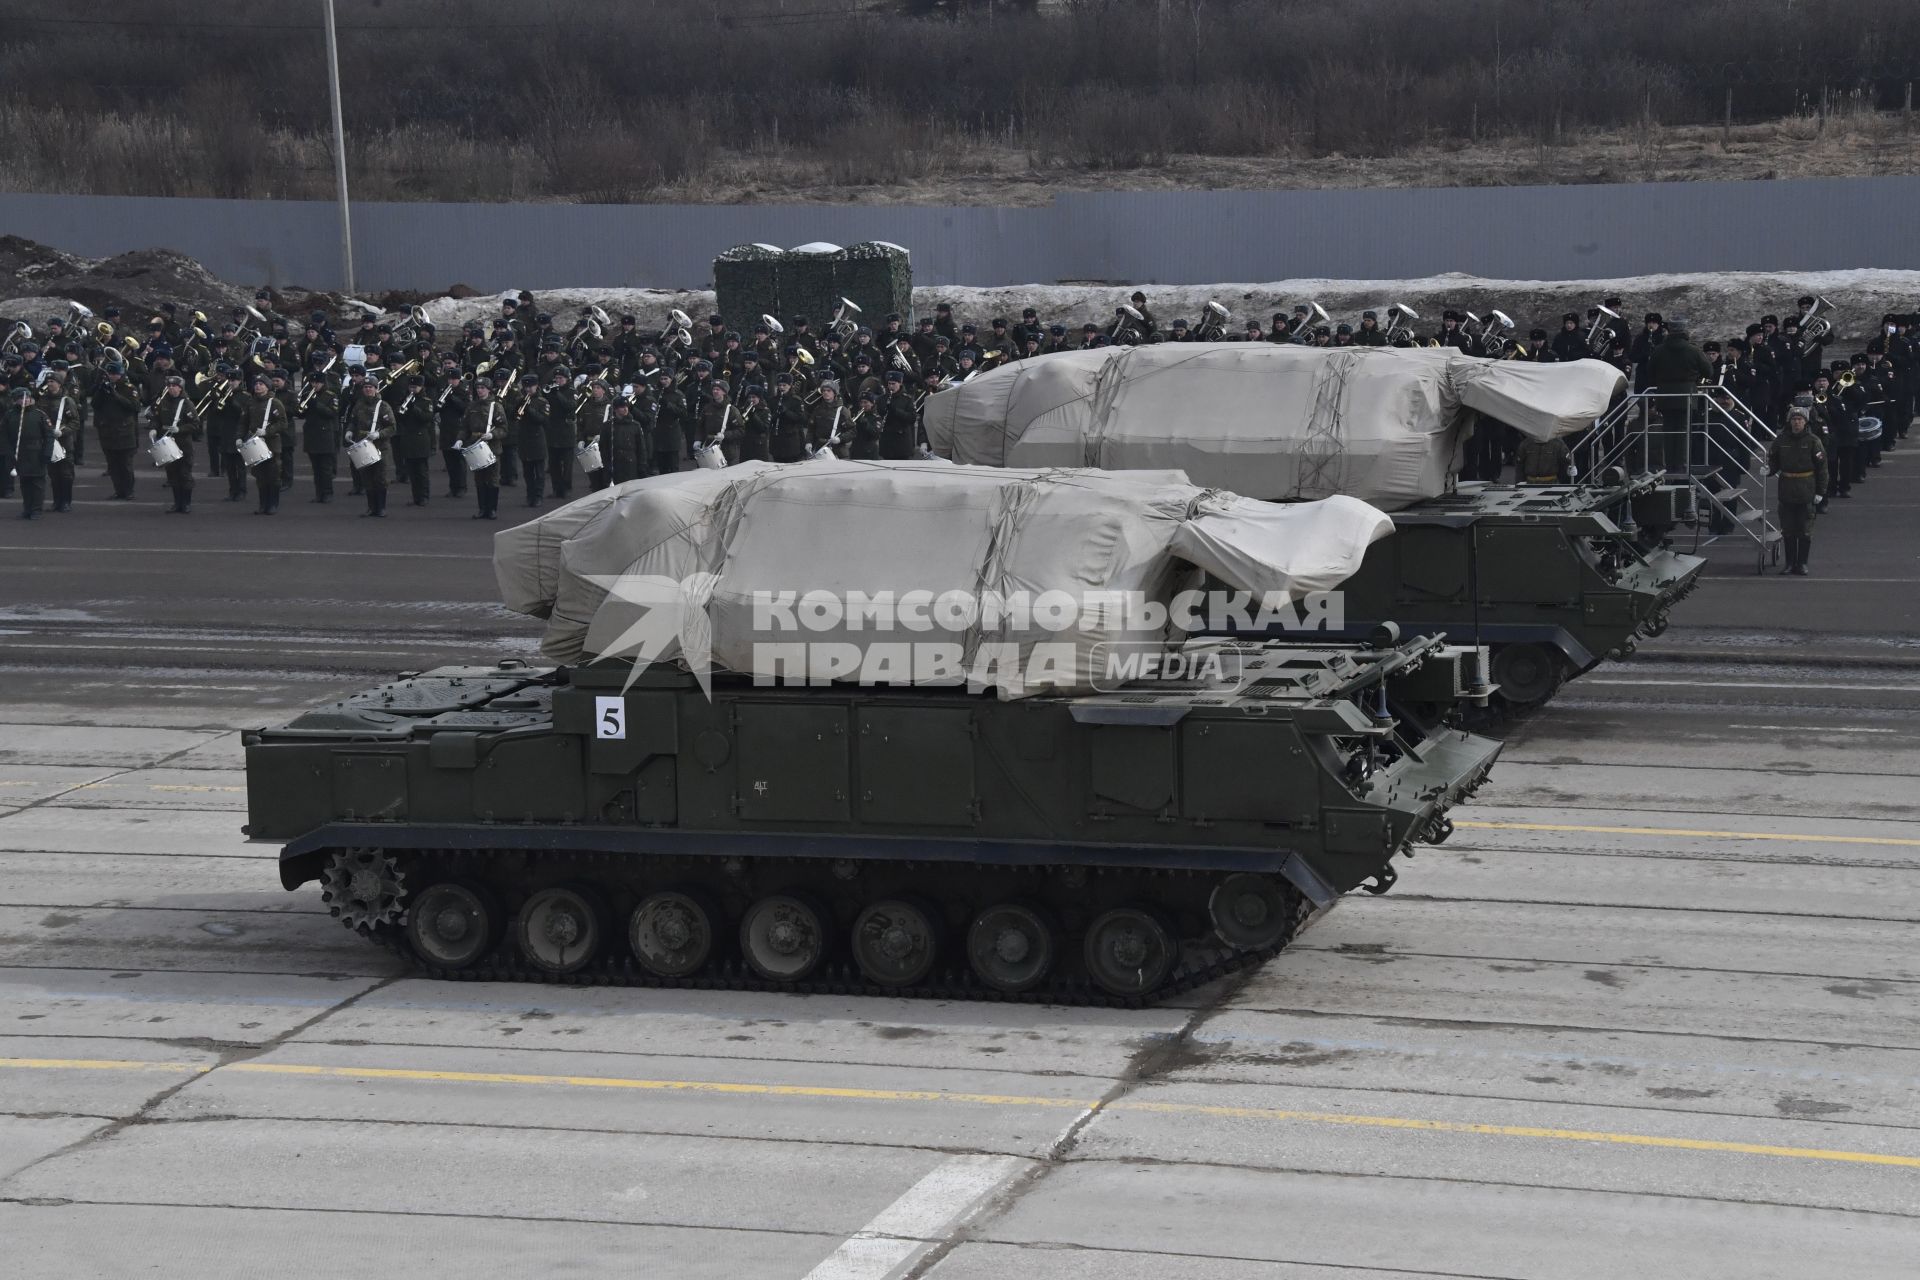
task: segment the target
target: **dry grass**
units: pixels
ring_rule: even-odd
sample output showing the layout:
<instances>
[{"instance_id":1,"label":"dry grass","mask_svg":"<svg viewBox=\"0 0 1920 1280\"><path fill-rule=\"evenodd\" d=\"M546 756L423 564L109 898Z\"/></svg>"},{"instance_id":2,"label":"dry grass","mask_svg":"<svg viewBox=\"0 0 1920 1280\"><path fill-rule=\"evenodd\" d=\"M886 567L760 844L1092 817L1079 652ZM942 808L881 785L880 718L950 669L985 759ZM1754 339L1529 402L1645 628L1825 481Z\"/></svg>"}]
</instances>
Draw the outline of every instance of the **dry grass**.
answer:
<instances>
[{"instance_id":1,"label":"dry grass","mask_svg":"<svg viewBox=\"0 0 1920 1280\"><path fill-rule=\"evenodd\" d=\"M1464 21L1459 0L1063 0L1034 9L1004 0L737 0L693 6L677 0L547 0L535 9L462 0L341 0L342 63L353 187L363 199L659 201L797 200L1040 203L1057 190L1562 183L1915 172L1917 131L1899 106L1920 59L1920 8L1867 0L1608 0L1486 0ZM30 0L0 1L0 190L325 199L331 192L330 132L317 31L306 8L253 0L215 26L192 0L157 0L72 22ZM1726 137L1718 127L1730 83L1738 122Z\"/></svg>"}]
</instances>

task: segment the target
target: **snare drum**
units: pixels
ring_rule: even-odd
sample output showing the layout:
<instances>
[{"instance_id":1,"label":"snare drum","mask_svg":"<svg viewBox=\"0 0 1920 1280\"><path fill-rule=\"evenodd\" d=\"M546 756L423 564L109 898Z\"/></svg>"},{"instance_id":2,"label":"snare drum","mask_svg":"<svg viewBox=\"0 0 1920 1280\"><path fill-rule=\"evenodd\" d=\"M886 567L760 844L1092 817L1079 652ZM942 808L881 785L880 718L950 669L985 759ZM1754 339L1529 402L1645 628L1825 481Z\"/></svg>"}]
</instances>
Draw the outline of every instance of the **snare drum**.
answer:
<instances>
[{"instance_id":1,"label":"snare drum","mask_svg":"<svg viewBox=\"0 0 1920 1280\"><path fill-rule=\"evenodd\" d=\"M238 451L243 465L250 469L272 460L272 449L264 439L256 436L250 436L240 442Z\"/></svg>"},{"instance_id":2,"label":"snare drum","mask_svg":"<svg viewBox=\"0 0 1920 1280\"><path fill-rule=\"evenodd\" d=\"M478 472L495 465L497 460L489 444L481 439L462 448L461 453L467 467L473 472Z\"/></svg>"},{"instance_id":3,"label":"snare drum","mask_svg":"<svg viewBox=\"0 0 1920 1280\"><path fill-rule=\"evenodd\" d=\"M357 440L347 446L346 452L351 467L356 470L371 467L380 463L382 456L378 446L373 440Z\"/></svg>"},{"instance_id":4,"label":"snare drum","mask_svg":"<svg viewBox=\"0 0 1920 1280\"><path fill-rule=\"evenodd\" d=\"M163 468L182 459L184 453L171 435L161 435L150 444L150 457L154 465Z\"/></svg>"},{"instance_id":5,"label":"snare drum","mask_svg":"<svg viewBox=\"0 0 1920 1280\"><path fill-rule=\"evenodd\" d=\"M701 469L724 469L727 465L723 451L716 445L696 446L694 453L695 465Z\"/></svg>"},{"instance_id":6,"label":"snare drum","mask_svg":"<svg viewBox=\"0 0 1920 1280\"><path fill-rule=\"evenodd\" d=\"M589 474L602 470L602 456L597 439L583 442L576 448L576 460L582 471Z\"/></svg>"},{"instance_id":7,"label":"snare drum","mask_svg":"<svg viewBox=\"0 0 1920 1280\"><path fill-rule=\"evenodd\" d=\"M56 465L66 460L68 452L56 436L53 442L51 455L48 459L49 465Z\"/></svg>"},{"instance_id":8,"label":"snare drum","mask_svg":"<svg viewBox=\"0 0 1920 1280\"><path fill-rule=\"evenodd\" d=\"M1870 443L1880 438L1884 428L1882 420L1872 416L1863 416L1857 420L1857 440L1861 443Z\"/></svg>"}]
</instances>

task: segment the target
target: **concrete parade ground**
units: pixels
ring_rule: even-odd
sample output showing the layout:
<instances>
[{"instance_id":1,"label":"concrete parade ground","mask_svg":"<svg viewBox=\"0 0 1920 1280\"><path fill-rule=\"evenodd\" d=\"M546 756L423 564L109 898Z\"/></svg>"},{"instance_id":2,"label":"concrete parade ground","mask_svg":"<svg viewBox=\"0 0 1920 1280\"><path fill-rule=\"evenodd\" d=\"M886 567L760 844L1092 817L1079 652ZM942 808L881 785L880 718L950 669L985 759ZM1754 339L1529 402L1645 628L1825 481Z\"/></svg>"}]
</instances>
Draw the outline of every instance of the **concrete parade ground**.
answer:
<instances>
[{"instance_id":1,"label":"concrete parade ground","mask_svg":"<svg viewBox=\"0 0 1920 1280\"><path fill-rule=\"evenodd\" d=\"M191 517L166 516L151 467L135 503L112 503L90 459L72 513L0 522L0 1268L6 1277L411 1275L1164 1280L1709 1277L1913 1277L1920 1265L1920 819L1920 447L1900 450L1816 527L1811 579L1755 575L1748 547L1726 545L1666 636L1570 685L1540 714L1505 727L1508 749L1448 843L1402 864L1394 893L1346 898L1273 962L1143 1012L868 998L424 981L329 918L315 886L282 891L271 846L245 842L241 731L408 669L536 652L539 625L496 606L488 534L466 498L359 520L357 499L308 504L305 467L277 517L254 517L204 478ZM509 488L502 518L527 514Z\"/></svg>"}]
</instances>

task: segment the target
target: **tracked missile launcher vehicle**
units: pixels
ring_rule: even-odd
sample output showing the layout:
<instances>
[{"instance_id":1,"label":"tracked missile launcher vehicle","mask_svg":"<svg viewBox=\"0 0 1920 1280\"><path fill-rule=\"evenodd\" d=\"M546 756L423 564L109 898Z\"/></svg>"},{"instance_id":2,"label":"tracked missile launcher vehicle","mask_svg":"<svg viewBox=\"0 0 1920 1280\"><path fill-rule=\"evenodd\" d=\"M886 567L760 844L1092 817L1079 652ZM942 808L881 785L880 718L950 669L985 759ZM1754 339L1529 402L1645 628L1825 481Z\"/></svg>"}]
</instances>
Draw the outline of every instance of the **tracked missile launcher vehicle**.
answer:
<instances>
[{"instance_id":1,"label":"tracked missile launcher vehicle","mask_svg":"<svg viewBox=\"0 0 1920 1280\"><path fill-rule=\"evenodd\" d=\"M1485 779L1500 744L1449 727L1413 732L1389 712L1395 705L1484 703L1486 651L1382 630L1368 643L1214 641L1179 648L1189 679L1143 681L1106 692L1000 700L958 688L758 685L744 677L715 675L710 696L683 670L603 659L572 668L456 667L409 676L245 736L251 838L280 843L280 879L290 891L315 882L332 915L436 977L846 992L1132 1004L1150 1002L1277 953L1314 910L1357 887L1383 893L1395 880L1394 859L1450 833L1449 811Z\"/></svg>"},{"instance_id":2,"label":"tracked missile launcher vehicle","mask_svg":"<svg viewBox=\"0 0 1920 1280\"><path fill-rule=\"evenodd\" d=\"M1438 635L1453 643L1486 646L1491 653L1495 711L1525 712L1546 702L1565 681L1634 651L1639 639L1664 633L1671 608L1694 590L1705 560L1667 549L1645 534L1692 520L1690 488L1662 484L1652 475L1630 480L1621 475L1602 486L1514 486L1464 483L1453 494L1421 501L1392 515L1394 533L1371 546L1358 573L1343 584L1344 635L1364 635L1383 620L1394 619L1406 633Z\"/></svg>"}]
</instances>

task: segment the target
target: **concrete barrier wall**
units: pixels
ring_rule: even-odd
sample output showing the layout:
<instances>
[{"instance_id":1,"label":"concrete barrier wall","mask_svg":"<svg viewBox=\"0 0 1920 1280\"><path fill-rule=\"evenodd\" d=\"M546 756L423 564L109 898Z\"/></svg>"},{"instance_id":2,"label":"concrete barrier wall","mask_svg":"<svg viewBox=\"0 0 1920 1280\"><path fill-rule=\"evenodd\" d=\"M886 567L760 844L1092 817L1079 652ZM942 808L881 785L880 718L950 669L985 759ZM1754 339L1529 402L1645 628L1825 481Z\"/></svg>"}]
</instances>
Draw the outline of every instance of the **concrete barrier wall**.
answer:
<instances>
[{"instance_id":1,"label":"concrete barrier wall","mask_svg":"<svg viewBox=\"0 0 1920 1280\"><path fill-rule=\"evenodd\" d=\"M620 205L370 203L353 206L358 287L439 290L459 281L483 290L601 285L694 288L710 285L712 257L733 244L886 239L912 250L917 284L1001 285L1077 281L1197 284L1307 278L1404 278L1458 271L1493 278L1555 280L1608 278L1677 271L1920 268L1920 239L1908 230L1920 198L1920 176L1756 182L1471 188L1262 191L1062 193L1048 206ZM0 229L94 258L159 246L186 252L229 281L327 288L341 285L336 209L331 203L15 194L0 194Z\"/></svg>"}]
</instances>

